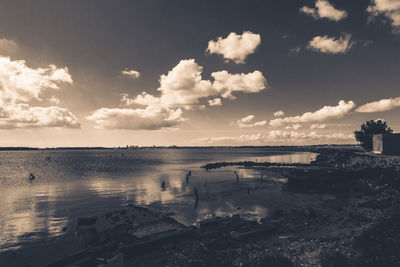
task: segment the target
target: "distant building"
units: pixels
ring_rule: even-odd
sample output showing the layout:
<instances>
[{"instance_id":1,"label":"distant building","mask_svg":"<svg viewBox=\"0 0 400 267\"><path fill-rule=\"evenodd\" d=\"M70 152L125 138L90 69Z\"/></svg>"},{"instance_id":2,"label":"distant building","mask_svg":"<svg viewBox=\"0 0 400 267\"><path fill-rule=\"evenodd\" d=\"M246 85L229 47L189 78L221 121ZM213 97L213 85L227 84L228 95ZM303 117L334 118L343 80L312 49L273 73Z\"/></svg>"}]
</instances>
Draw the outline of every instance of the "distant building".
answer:
<instances>
[{"instance_id":1,"label":"distant building","mask_svg":"<svg viewBox=\"0 0 400 267\"><path fill-rule=\"evenodd\" d=\"M400 155L400 134L398 133L396 134L379 134L373 135L373 152L378 154L399 155Z\"/></svg>"}]
</instances>

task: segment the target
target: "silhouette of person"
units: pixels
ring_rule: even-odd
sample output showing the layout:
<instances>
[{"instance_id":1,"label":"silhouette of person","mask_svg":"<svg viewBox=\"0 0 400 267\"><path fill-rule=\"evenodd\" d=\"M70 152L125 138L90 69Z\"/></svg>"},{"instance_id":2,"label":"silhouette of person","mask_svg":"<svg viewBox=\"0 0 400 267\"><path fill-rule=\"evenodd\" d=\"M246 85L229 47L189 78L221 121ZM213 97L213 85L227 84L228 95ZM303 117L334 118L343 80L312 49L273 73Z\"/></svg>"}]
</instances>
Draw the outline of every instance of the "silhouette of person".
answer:
<instances>
[{"instance_id":1,"label":"silhouette of person","mask_svg":"<svg viewBox=\"0 0 400 267\"><path fill-rule=\"evenodd\" d=\"M196 187L194 187L195 199L195 209L197 209L199 200L198 192Z\"/></svg>"},{"instance_id":2,"label":"silhouette of person","mask_svg":"<svg viewBox=\"0 0 400 267\"><path fill-rule=\"evenodd\" d=\"M162 182L161 186L163 191L165 191L166 187L165 181L162 181Z\"/></svg>"}]
</instances>

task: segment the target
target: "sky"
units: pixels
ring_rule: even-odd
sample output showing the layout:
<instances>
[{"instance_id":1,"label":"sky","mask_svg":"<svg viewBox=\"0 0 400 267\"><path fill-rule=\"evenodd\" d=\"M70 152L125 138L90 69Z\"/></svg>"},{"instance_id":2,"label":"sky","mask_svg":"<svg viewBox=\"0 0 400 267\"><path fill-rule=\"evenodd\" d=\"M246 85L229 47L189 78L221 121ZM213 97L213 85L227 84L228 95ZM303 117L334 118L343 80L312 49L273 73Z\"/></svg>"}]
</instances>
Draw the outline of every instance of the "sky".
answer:
<instances>
[{"instance_id":1,"label":"sky","mask_svg":"<svg viewBox=\"0 0 400 267\"><path fill-rule=\"evenodd\" d=\"M342 144L355 143L353 132L366 120L384 119L395 132L400 132L400 0L284 0L210 1L156 0L152 1L54 0L2 0L0 4L0 146L32 146L36 147L81 146L171 145L189 146L228 145L281 145Z\"/></svg>"}]
</instances>

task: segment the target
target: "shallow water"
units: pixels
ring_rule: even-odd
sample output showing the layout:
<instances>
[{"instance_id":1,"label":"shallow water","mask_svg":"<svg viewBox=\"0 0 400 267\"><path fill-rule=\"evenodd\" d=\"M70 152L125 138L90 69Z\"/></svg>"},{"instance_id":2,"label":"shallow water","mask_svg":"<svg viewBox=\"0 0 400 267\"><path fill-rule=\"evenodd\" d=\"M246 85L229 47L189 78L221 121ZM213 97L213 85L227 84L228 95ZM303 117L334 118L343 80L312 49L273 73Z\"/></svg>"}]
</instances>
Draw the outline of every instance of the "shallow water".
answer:
<instances>
[{"instance_id":1,"label":"shallow water","mask_svg":"<svg viewBox=\"0 0 400 267\"><path fill-rule=\"evenodd\" d=\"M96 150L30 151L0 152L0 251L18 248L36 241L44 241L62 235L64 226L78 217L101 213L117 208L125 204L148 205L175 213L175 217L183 223L190 224L211 216L222 216L237 213L255 219L265 217L274 203L295 202L299 200L296 194L284 194L279 189L279 183L271 183L266 190L268 194L251 189L251 195L246 183L236 184L236 179L233 173L234 168L224 168L208 172L199 167L205 163L219 161L230 161L251 160L275 162L290 162L309 163L316 155L312 153L294 153L270 150L265 148L219 148L217 149L172 149L150 150ZM243 169L237 169L240 179L260 180L260 172ZM200 200L194 209L194 187L198 190ZM31 172L37 178L30 183L28 177ZM186 177L188 170L193 172L187 184ZM160 186L163 180L167 184L164 192Z\"/></svg>"}]
</instances>

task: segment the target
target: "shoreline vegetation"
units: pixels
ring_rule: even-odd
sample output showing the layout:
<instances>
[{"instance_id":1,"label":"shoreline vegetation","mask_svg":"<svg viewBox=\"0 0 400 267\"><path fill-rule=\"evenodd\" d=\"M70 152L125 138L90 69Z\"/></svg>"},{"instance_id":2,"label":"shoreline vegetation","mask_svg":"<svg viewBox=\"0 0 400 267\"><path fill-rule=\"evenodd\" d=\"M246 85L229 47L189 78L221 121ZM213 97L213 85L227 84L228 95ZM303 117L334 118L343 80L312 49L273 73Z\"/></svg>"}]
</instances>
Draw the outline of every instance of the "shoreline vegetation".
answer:
<instances>
[{"instance_id":1,"label":"shoreline vegetation","mask_svg":"<svg viewBox=\"0 0 400 267\"><path fill-rule=\"evenodd\" d=\"M377 155L363 152L356 146L337 147L317 146L307 146L295 151L311 151L319 154L311 164L281 164L246 161L240 162L219 162L204 164L203 168L210 171L228 166L256 170L262 173L273 172L277 177L286 178L287 182L282 185L282 191L299 194L314 195L321 199L319 203L297 209L276 209L269 211L268 215L259 222L246 220L237 214L227 217L215 217L201 221L195 226L186 226L173 219L171 215L146 207L127 206L115 211L90 217L80 218L66 227L64 236L47 245L43 244L35 248L26 248L18 252L7 252L0 256L0 262L17 262L22 266L36 266L35 262L47 266L247 266L327 266L331 267L362 266L400 266L400 157ZM251 190L262 190L268 181L260 176ZM44 260L43 251L50 255L49 251L54 252ZM240 183L246 183L250 186L252 182L241 180Z\"/></svg>"}]
</instances>

